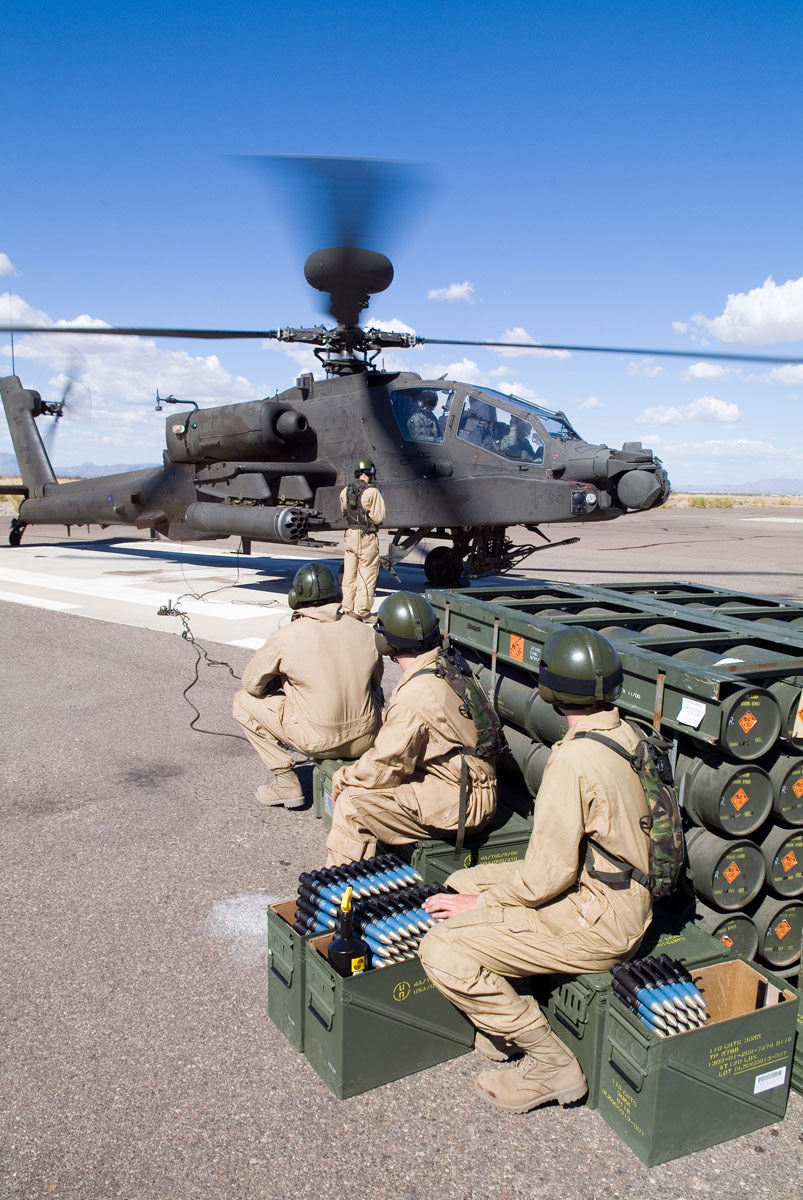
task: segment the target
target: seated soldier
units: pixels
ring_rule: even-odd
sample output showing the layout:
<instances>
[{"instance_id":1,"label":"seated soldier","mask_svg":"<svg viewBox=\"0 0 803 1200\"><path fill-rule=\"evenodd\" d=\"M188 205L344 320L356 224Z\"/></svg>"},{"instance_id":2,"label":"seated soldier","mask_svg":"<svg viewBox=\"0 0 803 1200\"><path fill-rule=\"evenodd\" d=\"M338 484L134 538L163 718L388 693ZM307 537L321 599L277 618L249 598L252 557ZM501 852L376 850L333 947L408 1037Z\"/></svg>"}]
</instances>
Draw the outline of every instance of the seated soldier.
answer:
<instances>
[{"instance_id":1,"label":"seated soldier","mask_svg":"<svg viewBox=\"0 0 803 1200\"><path fill-rule=\"evenodd\" d=\"M486 1101L503 1110L518 1114L554 1100L564 1105L583 1098L588 1086L575 1056L552 1031L530 990L518 992L513 981L537 974L601 972L632 956L651 921L652 894L643 883L611 870L609 856L633 865L646 878L650 861L647 803L640 778L627 759L593 738L599 733L633 754L640 740L613 704L621 691L622 669L617 649L597 631L575 627L556 630L544 643L539 672L539 694L567 717L568 733L552 749L537 796L531 837L524 861L479 866L453 873L446 882L457 891L427 898L423 908L441 920L425 935L420 948L421 963L436 987L468 1016L477 1028L475 1049L498 1062L523 1053L515 1068L480 1073L475 1086Z\"/></svg>"},{"instance_id":2,"label":"seated soldier","mask_svg":"<svg viewBox=\"0 0 803 1200\"><path fill-rule=\"evenodd\" d=\"M442 438L440 427L434 413L437 401L436 393L429 389L416 389L414 393L415 403L406 424L408 439L420 442L440 442Z\"/></svg>"},{"instance_id":3,"label":"seated soldier","mask_svg":"<svg viewBox=\"0 0 803 1200\"><path fill-rule=\"evenodd\" d=\"M479 830L492 816L496 807L496 772L493 764L463 751L477 745L478 731L457 693L435 667L441 642L437 615L422 595L402 591L386 598L379 609L375 629L380 649L400 664L403 674L391 697L374 745L356 762L338 770L332 780L333 821L327 842L327 867L374 856L378 843L401 844L458 830L461 822L461 765L465 759L468 777L462 794L466 830Z\"/></svg>"},{"instance_id":4,"label":"seated soldier","mask_svg":"<svg viewBox=\"0 0 803 1200\"><path fill-rule=\"evenodd\" d=\"M335 575L325 563L308 563L297 570L287 601L294 612L290 623L276 630L243 671L241 688L234 697L233 715L243 728L248 739L273 776L273 782L257 788L259 804L301 808L305 801L287 746L315 758L360 756L373 742L381 721L383 661L376 647L372 628L339 613L340 590Z\"/></svg>"},{"instance_id":5,"label":"seated soldier","mask_svg":"<svg viewBox=\"0 0 803 1200\"><path fill-rule=\"evenodd\" d=\"M509 430L502 438L499 444L499 451L509 458L527 461L535 461L540 457L531 444L530 437L532 433L532 427L529 422L515 415L511 417Z\"/></svg>"}]
</instances>

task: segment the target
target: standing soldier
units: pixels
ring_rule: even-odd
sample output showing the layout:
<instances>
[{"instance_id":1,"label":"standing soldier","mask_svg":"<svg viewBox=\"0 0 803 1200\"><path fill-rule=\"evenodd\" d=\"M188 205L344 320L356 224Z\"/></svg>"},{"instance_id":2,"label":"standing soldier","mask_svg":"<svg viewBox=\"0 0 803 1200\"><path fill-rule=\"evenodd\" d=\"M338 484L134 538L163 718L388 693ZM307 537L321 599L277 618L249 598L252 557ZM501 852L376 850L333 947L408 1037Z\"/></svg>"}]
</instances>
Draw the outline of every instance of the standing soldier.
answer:
<instances>
[{"instance_id":1,"label":"standing soldier","mask_svg":"<svg viewBox=\"0 0 803 1200\"><path fill-rule=\"evenodd\" d=\"M422 595L401 591L386 598L379 608L375 629L380 649L399 663L403 673L391 697L374 745L356 762L340 769L333 777L334 816L327 843L327 867L374 856L378 843L402 844L461 828L461 813L465 829L478 830L490 819L496 809L496 774L494 764L465 751L477 744L479 734L472 718L466 712L463 700L436 667L441 640L437 615Z\"/></svg>"},{"instance_id":2,"label":"standing soldier","mask_svg":"<svg viewBox=\"0 0 803 1200\"><path fill-rule=\"evenodd\" d=\"M295 611L289 624L275 631L243 671L241 688L234 697L233 713L254 749L273 775L273 783L259 786L256 797L261 804L299 808L305 802L287 745L315 758L359 756L372 744L381 719L383 665L371 628L339 616L340 591L334 573L324 563L309 563L297 570L287 602Z\"/></svg>"},{"instance_id":3,"label":"standing soldier","mask_svg":"<svg viewBox=\"0 0 803 1200\"><path fill-rule=\"evenodd\" d=\"M384 499L375 485L376 469L371 459L363 458L355 464L355 481L343 488L340 494L340 507L348 526L345 533L342 587L342 611L367 621L371 614L379 568L379 549L378 530L384 521L386 513Z\"/></svg>"},{"instance_id":4,"label":"standing soldier","mask_svg":"<svg viewBox=\"0 0 803 1200\"><path fill-rule=\"evenodd\" d=\"M617 649L598 632L576 626L552 633L544 643L539 673L539 694L567 717L568 734L553 747L537 797L531 838L524 861L482 866L456 872L447 881L459 894L428 897L423 906L433 915L444 918L427 933L420 946L420 960L436 987L468 1015L477 1028L475 1048L496 1062L524 1053L514 1068L480 1073L475 1085L483 1098L504 1111L520 1113L554 1100L566 1105L585 1096L588 1084L576 1059L551 1029L533 996L517 992L511 981L536 974L600 972L632 956L650 922L652 894L646 886L621 870L611 873L610 858L648 874L651 865L647 804L641 780L626 758L594 739L600 734L633 754L640 740L613 705L621 690L622 668Z\"/></svg>"}]
</instances>

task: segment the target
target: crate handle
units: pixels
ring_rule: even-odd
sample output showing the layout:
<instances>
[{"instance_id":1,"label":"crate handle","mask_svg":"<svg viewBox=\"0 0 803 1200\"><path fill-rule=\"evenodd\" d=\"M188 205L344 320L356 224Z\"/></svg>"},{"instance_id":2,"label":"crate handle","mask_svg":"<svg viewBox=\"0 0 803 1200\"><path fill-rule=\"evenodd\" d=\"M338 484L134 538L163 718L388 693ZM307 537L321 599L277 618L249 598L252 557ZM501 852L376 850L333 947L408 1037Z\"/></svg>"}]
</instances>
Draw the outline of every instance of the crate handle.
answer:
<instances>
[{"instance_id":1,"label":"crate handle","mask_svg":"<svg viewBox=\"0 0 803 1200\"><path fill-rule=\"evenodd\" d=\"M319 978L308 969L307 974L308 994L307 1007L327 1031L331 1030L335 1012L335 1001L334 997L335 989L334 982L326 977Z\"/></svg>"},{"instance_id":2,"label":"crate handle","mask_svg":"<svg viewBox=\"0 0 803 1200\"><path fill-rule=\"evenodd\" d=\"M560 1023L571 1033L579 1039L582 1035L582 1031L587 1022L580 1017L576 1022L570 1020L564 1012L556 1009L553 1014L554 1019Z\"/></svg>"},{"instance_id":3,"label":"crate handle","mask_svg":"<svg viewBox=\"0 0 803 1200\"><path fill-rule=\"evenodd\" d=\"M275 936L272 943L267 950L270 962L270 969L287 988L291 987L294 973L293 955L292 946Z\"/></svg>"},{"instance_id":4,"label":"crate handle","mask_svg":"<svg viewBox=\"0 0 803 1200\"><path fill-rule=\"evenodd\" d=\"M641 1068L620 1048L610 1046L609 1062L614 1071L636 1092L640 1092L644 1083L645 1075ZM618 1048L626 1067L616 1060L616 1052Z\"/></svg>"}]
</instances>

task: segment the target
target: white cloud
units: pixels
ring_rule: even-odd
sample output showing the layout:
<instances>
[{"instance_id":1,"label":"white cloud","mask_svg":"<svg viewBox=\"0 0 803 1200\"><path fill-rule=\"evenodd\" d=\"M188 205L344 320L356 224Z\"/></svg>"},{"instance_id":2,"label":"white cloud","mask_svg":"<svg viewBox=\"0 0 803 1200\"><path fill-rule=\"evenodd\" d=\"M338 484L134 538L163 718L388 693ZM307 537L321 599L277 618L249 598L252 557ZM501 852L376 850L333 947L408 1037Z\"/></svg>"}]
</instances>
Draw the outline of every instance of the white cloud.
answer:
<instances>
[{"instance_id":1,"label":"white cloud","mask_svg":"<svg viewBox=\"0 0 803 1200\"><path fill-rule=\"evenodd\" d=\"M696 460L702 458L726 458L734 462L747 461L751 466L756 467L756 461L764 457L783 456L786 461L803 461L803 450L792 448L780 448L771 443L749 439L714 439L680 443L668 441L658 435L648 435L652 448L666 461L669 454Z\"/></svg>"},{"instance_id":2,"label":"white cloud","mask_svg":"<svg viewBox=\"0 0 803 1200\"><path fill-rule=\"evenodd\" d=\"M681 373L681 378L688 380L696 380L700 379L711 380L723 380L738 372L739 369L727 368L717 364L706 362L698 362L693 364Z\"/></svg>"},{"instance_id":3,"label":"white cloud","mask_svg":"<svg viewBox=\"0 0 803 1200\"><path fill-rule=\"evenodd\" d=\"M688 332L690 327L688 323L677 321L673 321L673 328L676 332L683 333Z\"/></svg>"},{"instance_id":4,"label":"white cloud","mask_svg":"<svg viewBox=\"0 0 803 1200\"><path fill-rule=\"evenodd\" d=\"M580 407L584 409L597 409L604 408L607 406L599 398L593 395L589 395L585 402L581 402Z\"/></svg>"},{"instance_id":5,"label":"white cloud","mask_svg":"<svg viewBox=\"0 0 803 1200\"><path fill-rule=\"evenodd\" d=\"M654 377L664 373L665 369L664 367L651 361L650 359L646 359L640 362L630 362L627 366L627 374L630 376L635 376Z\"/></svg>"},{"instance_id":6,"label":"white cloud","mask_svg":"<svg viewBox=\"0 0 803 1200\"><path fill-rule=\"evenodd\" d=\"M754 288L746 293L729 293L722 315L711 319L702 314L695 315L692 320L698 331L708 332L723 342L759 344L803 339L803 277L778 285L769 276L762 286Z\"/></svg>"},{"instance_id":7,"label":"white cloud","mask_svg":"<svg viewBox=\"0 0 803 1200\"><path fill-rule=\"evenodd\" d=\"M437 301L473 303L474 285L469 281L465 281L461 284L453 283L447 287L430 290L427 294L427 299Z\"/></svg>"},{"instance_id":8,"label":"white cloud","mask_svg":"<svg viewBox=\"0 0 803 1200\"><path fill-rule=\"evenodd\" d=\"M679 424L713 421L727 423L734 423L740 419L740 411L738 405L720 400L712 396L703 396L688 404L681 406L658 406L646 409L636 418L640 422L650 422L658 425Z\"/></svg>"},{"instance_id":9,"label":"white cloud","mask_svg":"<svg viewBox=\"0 0 803 1200\"><path fill-rule=\"evenodd\" d=\"M7 254L0 252L0 276L18 276L20 273L11 262Z\"/></svg>"},{"instance_id":10,"label":"white cloud","mask_svg":"<svg viewBox=\"0 0 803 1200\"><path fill-rule=\"evenodd\" d=\"M493 352L508 357L529 356L543 358L552 358L567 359L571 357L570 352L563 350L550 350L538 347L535 343L535 339L522 327L515 327L507 330L496 340L502 342L520 343L525 342L533 343L533 349L519 348L504 349L497 347L493 348Z\"/></svg>"},{"instance_id":11,"label":"white cloud","mask_svg":"<svg viewBox=\"0 0 803 1200\"><path fill-rule=\"evenodd\" d=\"M46 401L60 400L69 379L73 381L67 413L58 428L59 460L65 462L65 454L80 455L99 461L139 461L158 457L163 447L163 419L154 413L156 389L164 396L173 393L181 401L194 400L203 406L257 399L273 390L256 386L247 378L228 372L216 354L195 356L184 350L160 348L153 339L119 336L20 334L14 337L15 365L24 385L38 389ZM18 324L109 327L106 322L84 315L68 320L53 321L47 314L28 305L21 297L11 299L13 320ZM0 355L11 356L10 342L0 347ZM80 409L92 422L75 423ZM107 452L98 454L98 447L108 447Z\"/></svg>"},{"instance_id":12,"label":"white cloud","mask_svg":"<svg viewBox=\"0 0 803 1200\"><path fill-rule=\"evenodd\" d=\"M797 384L803 382L803 364L788 364L783 366L774 368L766 373L751 374L747 376L748 382L763 382L786 384Z\"/></svg>"}]
</instances>

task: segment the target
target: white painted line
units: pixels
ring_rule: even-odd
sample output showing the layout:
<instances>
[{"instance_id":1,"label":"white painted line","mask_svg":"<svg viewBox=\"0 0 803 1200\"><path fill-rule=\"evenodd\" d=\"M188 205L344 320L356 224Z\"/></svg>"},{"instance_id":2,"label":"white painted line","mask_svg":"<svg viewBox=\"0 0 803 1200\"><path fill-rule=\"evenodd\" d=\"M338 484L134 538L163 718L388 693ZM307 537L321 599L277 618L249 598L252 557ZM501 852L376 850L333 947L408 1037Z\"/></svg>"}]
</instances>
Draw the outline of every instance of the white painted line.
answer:
<instances>
[{"instance_id":1,"label":"white painted line","mask_svg":"<svg viewBox=\"0 0 803 1200\"><path fill-rule=\"evenodd\" d=\"M178 599L175 586L169 591L157 591L103 579L85 580L49 573L0 569L0 580L30 588L35 591L42 590L75 593L84 597L109 600L157 609ZM237 604L220 601L206 601L183 597L180 605L182 610L192 615L208 615L213 608L215 616L227 621L250 620L265 612L260 604L241 603Z\"/></svg>"},{"instance_id":2,"label":"white painted line","mask_svg":"<svg viewBox=\"0 0 803 1200\"><path fill-rule=\"evenodd\" d=\"M13 593L0 590L0 600L4 600L29 606L58 611L76 609L80 607L80 605L54 600L48 600L43 598L31 597L18 593Z\"/></svg>"},{"instance_id":3,"label":"white painted line","mask_svg":"<svg viewBox=\"0 0 803 1200\"><path fill-rule=\"evenodd\" d=\"M803 524L803 518L775 517L762 517L758 518L740 518L741 521L745 522L788 523Z\"/></svg>"}]
</instances>

